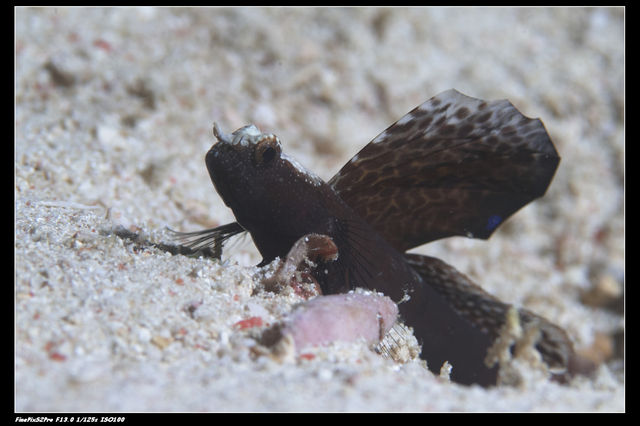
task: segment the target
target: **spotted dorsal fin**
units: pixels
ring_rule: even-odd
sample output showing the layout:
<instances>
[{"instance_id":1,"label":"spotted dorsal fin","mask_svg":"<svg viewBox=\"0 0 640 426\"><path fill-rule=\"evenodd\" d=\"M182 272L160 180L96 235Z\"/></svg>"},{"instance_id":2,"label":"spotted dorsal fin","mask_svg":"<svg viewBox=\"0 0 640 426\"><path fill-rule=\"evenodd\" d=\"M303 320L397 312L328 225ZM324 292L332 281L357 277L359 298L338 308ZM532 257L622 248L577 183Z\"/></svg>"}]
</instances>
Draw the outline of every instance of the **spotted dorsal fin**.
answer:
<instances>
[{"instance_id":1,"label":"spotted dorsal fin","mask_svg":"<svg viewBox=\"0 0 640 426\"><path fill-rule=\"evenodd\" d=\"M329 182L344 201L396 248L402 251L445 237L458 235L486 239L505 220L523 206L544 194L559 164L559 157L541 121L525 117L507 99L489 102L469 97L451 89L436 96L414 109L376 137L346 164Z\"/></svg>"}]
</instances>

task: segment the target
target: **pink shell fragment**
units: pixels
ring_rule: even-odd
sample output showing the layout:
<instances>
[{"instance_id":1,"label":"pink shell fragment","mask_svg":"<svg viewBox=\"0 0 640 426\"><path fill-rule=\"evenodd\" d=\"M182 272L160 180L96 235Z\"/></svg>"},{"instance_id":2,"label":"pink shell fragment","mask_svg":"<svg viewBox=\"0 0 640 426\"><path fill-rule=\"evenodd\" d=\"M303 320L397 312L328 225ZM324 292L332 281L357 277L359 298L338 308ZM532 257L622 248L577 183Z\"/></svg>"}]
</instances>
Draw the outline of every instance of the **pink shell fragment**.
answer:
<instances>
[{"instance_id":1,"label":"pink shell fragment","mask_svg":"<svg viewBox=\"0 0 640 426\"><path fill-rule=\"evenodd\" d=\"M362 338L369 344L376 344L394 324L398 313L397 305L388 297L372 292L337 294L317 297L298 306L285 321L282 331L282 335L292 335L297 352L307 347L323 345L336 341L351 342Z\"/></svg>"}]
</instances>

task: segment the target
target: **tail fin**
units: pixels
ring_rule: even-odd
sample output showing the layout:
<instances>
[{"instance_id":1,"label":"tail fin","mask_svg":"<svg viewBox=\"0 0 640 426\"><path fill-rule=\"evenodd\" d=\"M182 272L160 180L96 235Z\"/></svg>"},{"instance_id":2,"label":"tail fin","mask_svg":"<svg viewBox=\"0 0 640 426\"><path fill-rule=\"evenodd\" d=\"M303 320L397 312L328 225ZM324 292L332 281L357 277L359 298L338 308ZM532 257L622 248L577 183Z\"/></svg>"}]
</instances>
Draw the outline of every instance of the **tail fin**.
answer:
<instances>
[{"instance_id":1,"label":"tail fin","mask_svg":"<svg viewBox=\"0 0 640 426\"><path fill-rule=\"evenodd\" d=\"M436 258L413 254L406 254L406 260L423 279L426 285L431 287L444 298L453 311L469 323L492 342L497 339L505 323L511 305L503 302L486 292L466 276L451 266ZM540 336L535 346L552 374L562 375L566 374L571 362L575 357L572 343L564 330L545 319L525 309L518 310L520 324L525 328L532 325L538 328L540 332ZM450 361L453 366L452 379L455 379L456 364ZM482 355L483 360L486 353Z\"/></svg>"}]
</instances>

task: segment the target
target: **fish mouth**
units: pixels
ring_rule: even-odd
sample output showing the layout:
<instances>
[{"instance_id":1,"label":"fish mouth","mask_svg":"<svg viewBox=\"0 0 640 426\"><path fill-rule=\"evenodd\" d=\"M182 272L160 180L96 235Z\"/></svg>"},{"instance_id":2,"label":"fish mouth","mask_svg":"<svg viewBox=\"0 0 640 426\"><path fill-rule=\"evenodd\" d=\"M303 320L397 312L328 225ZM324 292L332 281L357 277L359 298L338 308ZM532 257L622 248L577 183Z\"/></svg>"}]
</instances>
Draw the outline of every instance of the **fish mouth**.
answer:
<instances>
[{"instance_id":1,"label":"fish mouth","mask_svg":"<svg viewBox=\"0 0 640 426\"><path fill-rule=\"evenodd\" d=\"M216 191L220 195L226 206L232 208L237 205L237 201L234 189L239 184L235 178L239 177L238 173L242 168L242 161L234 155L229 155L229 151L236 147L230 146L223 142L216 142L205 155L206 167L213 185Z\"/></svg>"}]
</instances>

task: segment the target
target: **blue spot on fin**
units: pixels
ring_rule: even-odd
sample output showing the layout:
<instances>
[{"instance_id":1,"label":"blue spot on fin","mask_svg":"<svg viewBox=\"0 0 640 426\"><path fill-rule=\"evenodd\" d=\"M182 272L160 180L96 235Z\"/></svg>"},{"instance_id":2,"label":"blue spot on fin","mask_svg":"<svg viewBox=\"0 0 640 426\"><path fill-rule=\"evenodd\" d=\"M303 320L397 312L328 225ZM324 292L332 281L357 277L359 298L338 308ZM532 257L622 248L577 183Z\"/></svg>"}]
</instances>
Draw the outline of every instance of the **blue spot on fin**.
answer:
<instances>
[{"instance_id":1,"label":"blue spot on fin","mask_svg":"<svg viewBox=\"0 0 640 426\"><path fill-rule=\"evenodd\" d=\"M498 215L491 215L488 219L486 227L487 232L488 231L493 231L502 221L502 217Z\"/></svg>"}]
</instances>

